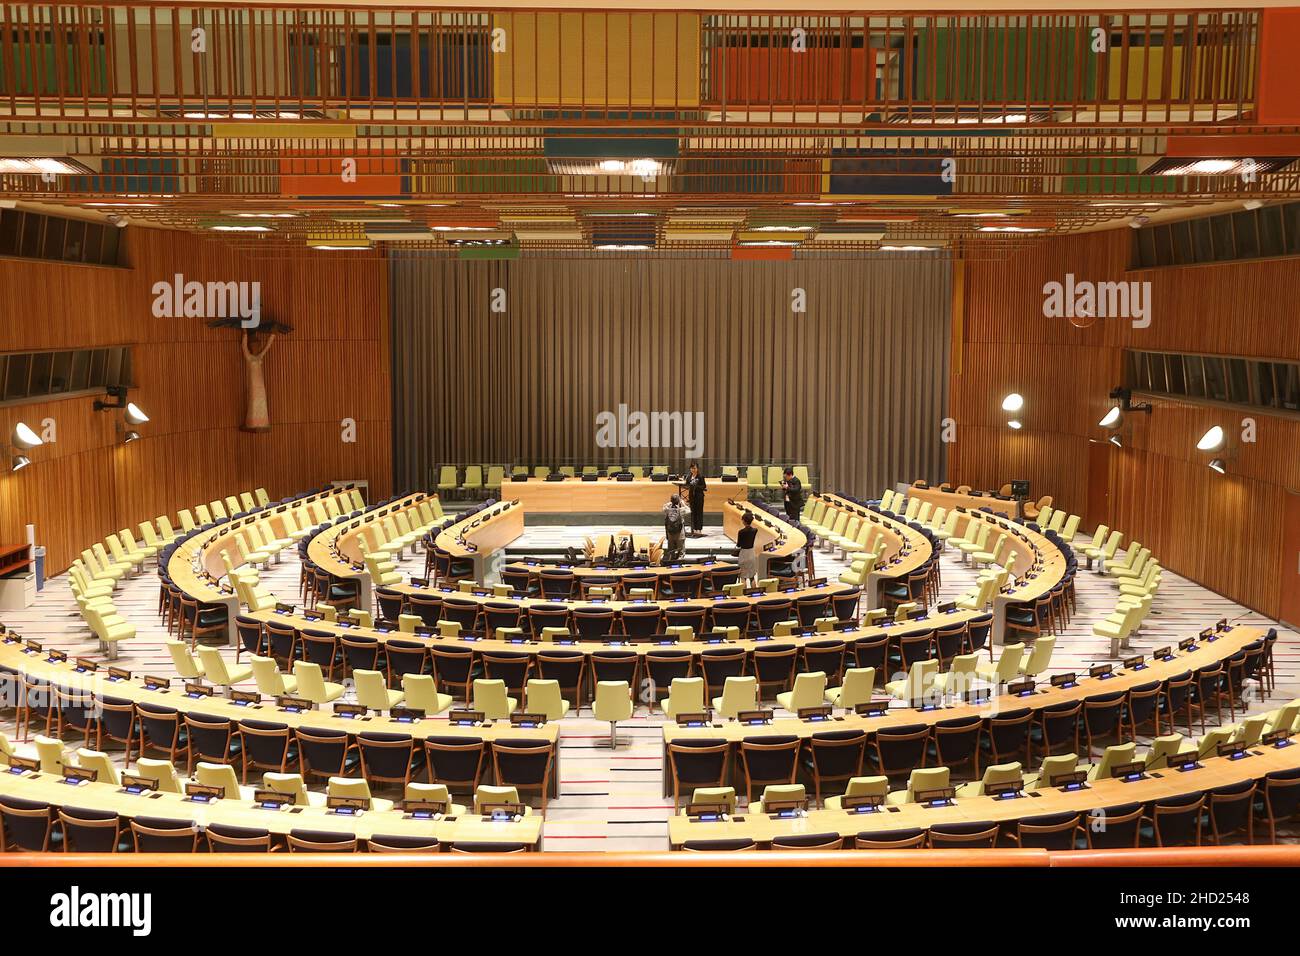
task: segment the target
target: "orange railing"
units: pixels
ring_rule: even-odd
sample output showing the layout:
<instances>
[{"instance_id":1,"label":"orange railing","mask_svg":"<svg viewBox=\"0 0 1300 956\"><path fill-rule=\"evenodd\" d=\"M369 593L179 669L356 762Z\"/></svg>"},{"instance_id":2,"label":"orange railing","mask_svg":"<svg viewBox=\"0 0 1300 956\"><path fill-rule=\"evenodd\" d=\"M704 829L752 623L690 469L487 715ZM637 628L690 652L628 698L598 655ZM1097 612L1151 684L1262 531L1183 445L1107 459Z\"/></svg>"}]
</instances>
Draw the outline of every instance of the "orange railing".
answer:
<instances>
[{"instance_id":1,"label":"orange railing","mask_svg":"<svg viewBox=\"0 0 1300 956\"><path fill-rule=\"evenodd\" d=\"M800 10L762 14L698 11L424 9L293 4L181 6L138 2L103 4L6 4L0 7L0 119L41 116L123 123L266 117L326 119L332 110L375 121L490 125L543 118L548 125L598 126L636 114L639 123L754 125L931 125L960 114L964 121L1041 113L1042 122L1175 123L1231 120L1253 108L1258 70L1259 12L1232 8L1100 13L1094 11L936 14Z\"/></svg>"},{"instance_id":2,"label":"orange railing","mask_svg":"<svg viewBox=\"0 0 1300 956\"><path fill-rule=\"evenodd\" d=\"M1034 849L804 852L683 853L576 853L554 852L503 855L483 854L271 854L260 856L245 854L124 854L20 853L0 854L0 867L51 867L88 866L113 868L164 867L216 868L260 866L273 867L473 867L494 866L519 868L614 867L696 868L701 867L756 868L785 867L898 867L919 868L994 867L1300 867L1300 845L1279 845L1054 852Z\"/></svg>"}]
</instances>

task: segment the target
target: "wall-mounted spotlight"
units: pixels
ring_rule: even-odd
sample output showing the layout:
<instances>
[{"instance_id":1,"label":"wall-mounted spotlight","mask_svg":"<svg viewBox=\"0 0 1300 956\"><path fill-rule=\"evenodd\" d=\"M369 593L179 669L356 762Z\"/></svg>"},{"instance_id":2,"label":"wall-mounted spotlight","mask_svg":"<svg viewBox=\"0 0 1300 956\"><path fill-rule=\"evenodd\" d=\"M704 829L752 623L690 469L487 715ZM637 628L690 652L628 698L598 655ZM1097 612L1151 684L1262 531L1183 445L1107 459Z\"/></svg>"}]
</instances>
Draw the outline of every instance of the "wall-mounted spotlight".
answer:
<instances>
[{"instance_id":1,"label":"wall-mounted spotlight","mask_svg":"<svg viewBox=\"0 0 1300 956\"><path fill-rule=\"evenodd\" d=\"M11 471L16 472L31 464L31 458L22 452L39 446L44 443L41 437L24 422L19 421L15 426L10 440L15 453L11 460Z\"/></svg>"},{"instance_id":2,"label":"wall-mounted spotlight","mask_svg":"<svg viewBox=\"0 0 1300 956\"><path fill-rule=\"evenodd\" d=\"M113 401L96 400L93 407L95 411L124 409L124 417L129 424L136 425L148 422L149 418L135 403L127 401L127 394L128 390L126 386L107 386L106 392Z\"/></svg>"},{"instance_id":3,"label":"wall-mounted spotlight","mask_svg":"<svg viewBox=\"0 0 1300 956\"><path fill-rule=\"evenodd\" d=\"M1197 450L1205 452L1216 452L1223 448L1225 443L1225 433L1221 426L1215 425L1206 431L1197 443Z\"/></svg>"},{"instance_id":4,"label":"wall-mounted spotlight","mask_svg":"<svg viewBox=\"0 0 1300 956\"><path fill-rule=\"evenodd\" d=\"M1108 439L1109 443L1118 448L1123 448L1122 442L1119 435L1111 435Z\"/></svg>"},{"instance_id":5,"label":"wall-mounted spotlight","mask_svg":"<svg viewBox=\"0 0 1300 956\"><path fill-rule=\"evenodd\" d=\"M1023 423L1016 413L1020 412L1025 406L1025 400L1023 396L1015 391L1005 396L1001 404L1002 410L1012 415L1007 422L1008 427L1014 430L1019 430L1023 427Z\"/></svg>"},{"instance_id":6,"label":"wall-mounted spotlight","mask_svg":"<svg viewBox=\"0 0 1300 956\"><path fill-rule=\"evenodd\" d=\"M1208 467L1221 475L1226 474L1226 466L1223 458L1214 458L1208 463Z\"/></svg>"},{"instance_id":7,"label":"wall-mounted spotlight","mask_svg":"<svg viewBox=\"0 0 1300 956\"><path fill-rule=\"evenodd\" d=\"M1119 402L1118 406L1106 415L1098 424L1107 427L1117 427L1123 415L1132 412L1139 412L1150 414L1152 410L1151 404L1146 402L1133 403L1131 389L1121 386L1114 389L1108 395L1110 400ZM1119 415L1111 418L1117 408Z\"/></svg>"},{"instance_id":8,"label":"wall-mounted spotlight","mask_svg":"<svg viewBox=\"0 0 1300 956\"><path fill-rule=\"evenodd\" d=\"M136 403L127 401L127 386L109 386L106 390L112 401L95 400L94 407L95 411L122 409L125 425L119 423L117 427L124 443L128 443L138 440L141 436L138 431L128 429L124 426L134 426L147 423L150 419Z\"/></svg>"},{"instance_id":9,"label":"wall-mounted spotlight","mask_svg":"<svg viewBox=\"0 0 1300 956\"><path fill-rule=\"evenodd\" d=\"M21 421L16 424L12 437L12 444L19 449L29 449L43 445L43 440L28 425Z\"/></svg>"}]
</instances>

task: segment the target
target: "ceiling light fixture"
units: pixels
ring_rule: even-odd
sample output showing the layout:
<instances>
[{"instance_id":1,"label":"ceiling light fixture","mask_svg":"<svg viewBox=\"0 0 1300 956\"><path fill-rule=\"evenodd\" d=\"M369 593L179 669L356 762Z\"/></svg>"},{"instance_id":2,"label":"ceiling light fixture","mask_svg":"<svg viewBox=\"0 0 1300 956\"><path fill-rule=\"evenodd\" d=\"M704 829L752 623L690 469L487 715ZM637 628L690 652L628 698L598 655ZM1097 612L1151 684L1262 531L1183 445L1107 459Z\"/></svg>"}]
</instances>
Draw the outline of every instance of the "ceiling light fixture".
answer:
<instances>
[{"instance_id":1,"label":"ceiling light fixture","mask_svg":"<svg viewBox=\"0 0 1300 956\"><path fill-rule=\"evenodd\" d=\"M262 225L216 225L210 227L211 231L264 233L273 231L270 227Z\"/></svg>"},{"instance_id":2,"label":"ceiling light fixture","mask_svg":"<svg viewBox=\"0 0 1300 956\"><path fill-rule=\"evenodd\" d=\"M0 157L0 173L31 175L51 174L60 175L79 175L93 172L88 167L68 159L49 157Z\"/></svg>"}]
</instances>

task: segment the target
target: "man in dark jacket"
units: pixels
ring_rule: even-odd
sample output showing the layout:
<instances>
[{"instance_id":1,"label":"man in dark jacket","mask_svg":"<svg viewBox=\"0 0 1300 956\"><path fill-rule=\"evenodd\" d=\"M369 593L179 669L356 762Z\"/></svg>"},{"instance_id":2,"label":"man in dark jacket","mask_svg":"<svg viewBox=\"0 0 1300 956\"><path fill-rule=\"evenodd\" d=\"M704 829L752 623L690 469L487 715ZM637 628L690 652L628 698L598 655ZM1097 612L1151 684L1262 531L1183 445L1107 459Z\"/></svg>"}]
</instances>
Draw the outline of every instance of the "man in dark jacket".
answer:
<instances>
[{"instance_id":1,"label":"man in dark jacket","mask_svg":"<svg viewBox=\"0 0 1300 956\"><path fill-rule=\"evenodd\" d=\"M792 467L786 466L783 472L783 479L780 485L783 491L784 507L787 515L792 523L798 523L803 504L803 493L800 480L794 475Z\"/></svg>"}]
</instances>

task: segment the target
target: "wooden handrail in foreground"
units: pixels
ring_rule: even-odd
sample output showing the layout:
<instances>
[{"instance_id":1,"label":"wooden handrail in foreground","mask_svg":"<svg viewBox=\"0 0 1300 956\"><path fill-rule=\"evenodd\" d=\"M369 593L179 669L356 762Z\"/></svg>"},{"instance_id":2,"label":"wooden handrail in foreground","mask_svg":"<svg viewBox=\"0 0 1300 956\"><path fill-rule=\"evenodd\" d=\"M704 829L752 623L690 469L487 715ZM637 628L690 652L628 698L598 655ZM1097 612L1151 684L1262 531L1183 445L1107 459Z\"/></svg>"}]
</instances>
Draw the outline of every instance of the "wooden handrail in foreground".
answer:
<instances>
[{"instance_id":1,"label":"wooden handrail in foreground","mask_svg":"<svg viewBox=\"0 0 1300 956\"><path fill-rule=\"evenodd\" d=\"M547 852L524 854L266 854L140 854L0 853L0 867L60 868L64 867L149 868L347 867L351 868L448 867L568 868L572 867L649 868L899 867L916 868L951 867L1273 867L1300 866L1300 845L1076 851L1047 851L1038 849L763 852L688 853L684 852L628 853Z\"/></svg>"}]
</instances>

